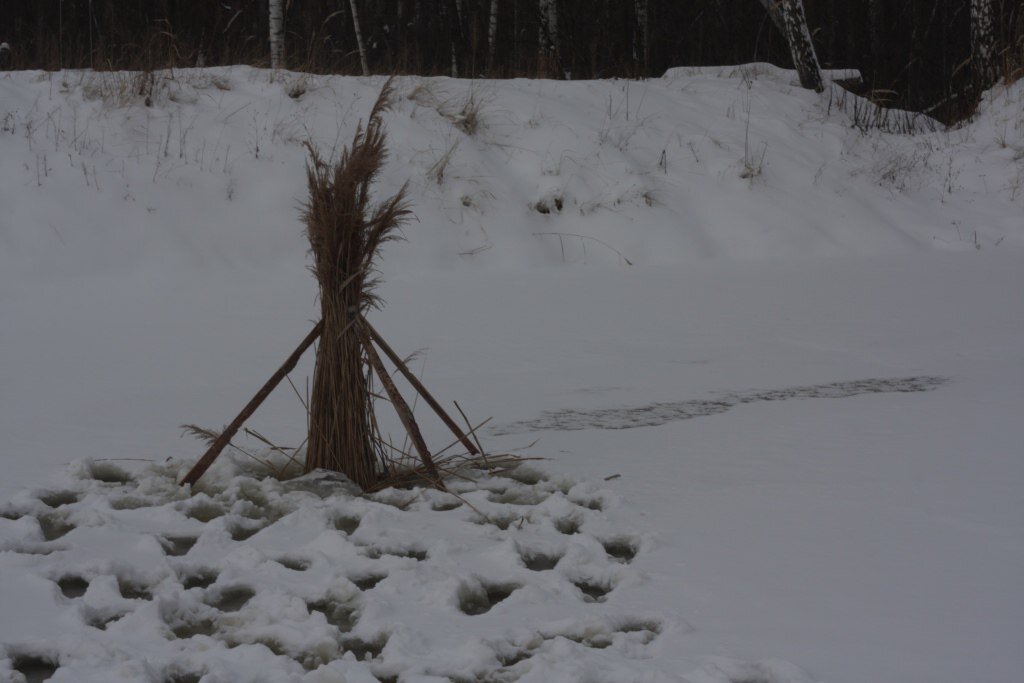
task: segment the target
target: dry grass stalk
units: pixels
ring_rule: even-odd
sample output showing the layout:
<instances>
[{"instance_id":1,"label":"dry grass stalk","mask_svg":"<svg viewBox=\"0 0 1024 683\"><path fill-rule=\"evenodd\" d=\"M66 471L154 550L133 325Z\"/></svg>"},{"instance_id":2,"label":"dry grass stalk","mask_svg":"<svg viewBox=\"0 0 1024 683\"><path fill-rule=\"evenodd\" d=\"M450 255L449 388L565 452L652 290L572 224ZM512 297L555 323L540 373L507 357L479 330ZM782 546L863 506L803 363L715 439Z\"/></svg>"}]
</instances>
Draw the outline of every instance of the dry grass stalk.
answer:
<instances>
[{"instance_id":1,"label":"dry grass stalk","mask_svg":"<svg viewBox=\"0 0 1024 683\"><path fill-rule=\"evenodd\" d=\"M365 490L375 485L382 454L374 419L369 371L360 340L351 322L377 303L372 276L374 259L383 243L398 236L396 231L409 214L404 190L377 204L370 203L370 190L388 156L382 116L392 103L392 84L390 80L384 86L365 126L359 126L352 142L337 163L329 163L309 144L311 159L307 167L309 198L303 215L314 261L313 270L320 288L323 331L317 353L309 412L310 426L306 470L321 468L342 472Z\"/></svg>"}]
</instances>

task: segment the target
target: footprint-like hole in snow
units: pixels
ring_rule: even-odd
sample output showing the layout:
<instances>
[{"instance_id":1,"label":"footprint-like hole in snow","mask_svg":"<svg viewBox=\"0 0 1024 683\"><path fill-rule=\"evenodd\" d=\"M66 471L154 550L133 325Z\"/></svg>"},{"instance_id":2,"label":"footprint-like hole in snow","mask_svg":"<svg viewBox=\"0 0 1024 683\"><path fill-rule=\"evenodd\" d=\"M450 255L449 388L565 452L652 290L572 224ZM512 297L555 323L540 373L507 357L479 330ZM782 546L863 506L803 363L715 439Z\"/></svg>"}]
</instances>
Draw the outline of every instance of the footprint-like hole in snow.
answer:
<instances>
[{"instance_id":1,"label":"footprint-like hole in snow","mask_svg":"<svg viewBox=\"0 0 1024 683\"><path fill-rule=\"evenodd\" d=\"M603 541L602 544L607 554L613 559L619 562L626 564L630 563L636 556L638 548L638 544L633 540L626 538L616 538Z\"/></svg>"},{"instance_id":2,"label":"footprint-like hole in snow","mask_svg":"<svg viewBox=\"0 0 1024 683\"><path fill-rule=\"evenodd\" d=\"M504 477L527 485L534 486L549 479L545 473L537 469L520 465L511 469L495 473L498 476Z\"/></svg>"},{"instance_id":3,"label":"footprint-like hole in snow","mask_svg":"<svg viewBox=\"0 0 1024 683\"><path fill-rule=\"evenodd\" d=\"M87 623L94 628L105 631L110 624L124 617L126 613L122 612L111 615L103 616L94 616L87 619Z\"/></svg>"},{"instance_id":4,"label":"footprint-like hole in snow","mask_svg":"<svg viewBox=\"0 0 1024 683\"><path fill-rule=\"evenodd\" d=\"M126 485L134 481L131 475L121 468L109 463L93 463L90 468L89 474L90 478L104 483Z\"/></svg>"},{"instance_id":5,"label":"footprint-like hole in snow","mask_svg":"<svg viewBox=\"0 0 1024 683\"><path fill-rule=\"evenodd\" d=\"M572 583L582 592L584 601L592 603L597 602L604 602L608 593L612 591L612 586L605 584L584 580L579 580Z\"/></svg>"},{"instance_id":6,"label":"footprint-like hole in snow","mask_svg":"<svg viewBox=\"0 0 1024 683\"><path fill-rule=\"evenodd\" d=\"M527 568L533 571L544 571L553 569L561 559L562 555L547 554L539 552L526 550L521 550L520 553L522 561Z\"/></svg>"},{"instance_id":7,"label":"footprint-like hole in snow","mask_svg":"<svg viewBox=\"0 0 1024 683\"><path fill-rule=\"evenodd\" d=\"M624 633L629 634L636 633L641 643L646 645L655 640L660 633L662 628L660 623L652 620L646 621L642 621L638 620L625 622L619 626L618 631Z\"/></svg>"},{"instance_id":8,"label":"footprint-like hole in snow","mask_svg":"<svg viewBox=\"0 0 1024 683\"><path fill-rule=\"evenodd\" d=\"M216 599L208 604L223 612L235 612L241 609L255 594L253 590L245 586L237 586L222 590Z\"/></svg>"},{"instance_id":9,"label":"footprint-like hole in snow","mask_svg":"<svg viewBox=\"0 0 1024 683\"><path fill-rule=\"evenodd\" d=\"M506 599L521 586L517 584L507 583L496 583L492 584L484 584L480 587L467 585L461 586L458 592L459 607L462 612L471 616L483 614L489 611L495 606Z\"/></svg>"},{"instance_id":10,"label":"footprint-like hole in snow","mask_svg":"<svg viewBox=\"0 0 1024 683\"><path fill-rule=\"evenodd\" d=\"M339 516L334 519L334 528L348 535L354 533L360 524L361 520L360 518L351 516Z\"/></svg>"},{"instance_id":11,"label":"footprint-like hole in snow","mask_svg":"<svg viewBox=\"0 0 1024 683\"><path fill-rule=\"evenodd\" d=\"M166 674L162 682L160 683L199 683L201 679L205 674L204 673L188 672L186 673L178 673Z\"/></svg>"},{"instance_id":12,"label":"footprint-like hole in snow","mask_svg":"<svg viewBox=\"0 0 1024 683\"><path fill-rule=\"evenodd\" d=\"M496 657L501 666L506 668L514 666L517 664L530 658L535 654L529 648L508 653L496 653Z\"/></svg>"},{"instance_id":13,"label":"footprint-like hole in snow","mask_svg":"<svg viewBox=\"0 0 1024 683\"><path fill-rule=\"evenodd\" d=\"M186 574L181 577L182 585L186 590L194 588L205 589L214 583L218 577L218 573L211 569L205 569L196 571Z\"/></svg>"},{"instance_id":14,"label":"footprint-like hole in snow","mask_svg":"<svg viewBox=\"0 0 1024 683\"><path fill-rule=\"evenodd\" d=\"M388 576L385 574L371 574L349 579L362 591L368 591L374 588L374 587Z\"/></svg>"},{"instance_id":15,"label":"footprint-like hole in snow","mask_svg":"<svg viewBox=\"0 0 1024 683\"><path fill-rule=\"evenodd\" d=\"M307 603L307 607L310 612L316 611L323 614L328 624L332 625L339 629L342 633L350 632L358 620L357 610L350 604L328 600L321 600L315 602Z\"/></svg>"},{"instance_id":16,"label":"footprint-like hole in snow","mask_svg":"<svg viewBox=\"0 0 1024 683\"><path fill-rule=\"evenodd\" d=\"M39 500L51 508L57 508L65 505L69 505L78 502L79 498L78 493L73 491L50 491L39 496Z\"/></svg>"},{"instance_id":17,"label":"footprint-like hole in snow","mask_svg":"<svg viewBox=\"0 0 1024 683\"><path fill-rule=\"evenodd\" d=\"M212 619L199 619L201 620L189 621L175 626L171 630L175 638L185 640L197 636L212 636L216 631L216 625Z\"/></svg>"},{"instance_id":18,"label":"footprint-like hole in snow","mask_svg":"<svg viewBox=\"0 0 1024 683\"><path fill-rule=\"evenodd\" d=\"M549 493L532 488L525 488L519 489L513 488L500 493L492 493L488 497L491 502L501 504L507 504L528 506L533 505L538 505L549 497Z\"/></svg>"},{"instance_id":19,"label":"footprint-like hole in snow","mask_svg":"<svg viewBox=\"0 0 1024 683\"><path fill-rule=\"evenodd\" d=\"M407 558L413 559L417 561L423 561L427 559L428 555L427 551L416 549L386 548L380 548L372 546L364 548L365 556L371 559L379 559L385 555L394 557Z\"/></svg>"},{"instance_id":20,"label":"footprint-like hole in snow","mask_svg":"<svg viewBox=\"0 0 1024 683\"><path fill-rule=\"evenodd\" d=\"M379 658L383 650L387 643L387 637L383 635L375 639L369 641L358 638L345 638L340 642L344 651L352 653L358 661L366 661Z\"/></svg>"},{"instance_id":21,"label":"footprint-like hole in snow","mask_svg":"<svg viewBox=\"0 0 1024 683\"><path fill-rule=\"evenodd\" d=\"M523 515L509 514L503 514L501 515L490 515L486 517L475 516L473 522L478 524L495 526L502 531L506 530L514 524L520 527L525 523L527 518Z\"/></svg>"},{"instance_id":22,"label":"footprint-like hole in snow","mask_svg":"<svg viewBox=\"0 0 1024 683\"><path fill-rule=\"evenodd\" d=\"M461 501L455 500L456 501L434 503L431 508L433 511L442 512L454 510L459 508L463 505Z\"/></svg>"},{"instance_id":23,"label":"footprint-like hole in snow","mask_svg":"<svg viewBox=\"0 0 1024 683\"><path fill-rule=\"evenodd\" d=\"M127 510L138 509L151 506L150 502L142 498L134 496L126 496L111 501L110 504L111 508L115 510Z\"/></svg>"},{"instance_id":24,"label":"footprint-like hole in snow","mask_svg":"<svg viewBox=\"0 0 1024 683\"><path fill-rule=\"evenodd\" d=\"M51 541L56 540L64 536L75 528L66 518L58 514L39 515L38 519L43 536L46 541Z\"/></svg>"},{"instance_id":25,"label":"footprint-like hole in snow","mask_svg":"<svg viewBox=\"0 0 1024 683\"><path fill-rule=\"evenodd\" d=\"M275 561L290 570L300 572L308 570L311 565L310 561L304 558L290 557L278 557Z\"/></svg>"},{"instance_id":26,"label":"footprint-like hole in snow","mask_svg":"<svg viewBox=\"0 0 1024 683\"><path fill-rule=\"evenodd\" d=\"M140 583L121 578L118 578L118 586L122 597L126 599L151 600L153 597L151 589L147 586Z\"/></svg>"},{"instance_id":27,"label":"footprint-like hole in snow","mask_svg":"<svg viewBox=\"0 0 1024 683\"><path fill-rule=\"evenodd\" d=\"M24 676L28 683L38 683L50 679L55 673L59 667L53 659L32 655L18 655L13 657L13 668Z\"/></svg>"},{"instance_id":28,"label":"footprint-like hole in snow","mask_svg":"<svg viewBox=\"0 0 1024 683\"><path fill-rule=\"evenodd\" d=\"M207 523L225 514L226 510L220 505L210 502L200 502L190 507L186 512L187 516L203 523Z\"/></svg>"},{"instance_id":29,"label":"footprint-like hole in snow","mask_svg":"<svg viewBox=\"0 0 1024 683\"><path fill-rule=\"evenodd\" d=\"M66 576L57 581L58 586L65 597L73 599L83 596L88 588L89 582L79 576Z\"/></svg>"},{"instance_id":30,"label":"footprint-like hole in snow","mask_svg":"<svg viewBox=\"0 0 1024 683\"><path fill-rule=\"evenodd\" d=\"M161 544L167 556L177 557L186 555L197 542L197 537L185 536L170 536L161 538Z\"/></svg>"},{"instance_id":31,"label":"footprint-like hole in snow","mask_svg":"<svg viewBox=\"0 0 1024 683\"><path fill-rule=\"evenodd\" d=\"M593 498L591 499L581 499L572 501L577 505L594 511L603 511L603 502L599 499Z\"/></svg>"},{"instance_id":32,"label":"footprint-like hole in snow","mask_svg":"<svg viewBox=\"0 0 1024 683\"><path fill-rule=\"evenodd\" d=\"M554 525L557 531L566 535L571 535L579 533L582 525L581 521L578 518L570 516L554 520Z\"/></svg>"}]
</instances>

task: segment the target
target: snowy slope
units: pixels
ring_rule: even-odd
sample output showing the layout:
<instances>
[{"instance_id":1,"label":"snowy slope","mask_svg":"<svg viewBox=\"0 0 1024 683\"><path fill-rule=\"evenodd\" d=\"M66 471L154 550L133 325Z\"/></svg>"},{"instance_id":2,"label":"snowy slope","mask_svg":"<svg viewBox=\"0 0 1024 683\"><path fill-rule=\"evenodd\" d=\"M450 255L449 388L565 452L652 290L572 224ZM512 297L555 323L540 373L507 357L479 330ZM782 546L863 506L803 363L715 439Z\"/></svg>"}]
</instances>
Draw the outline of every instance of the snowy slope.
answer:
<instances>
[{"instance_id":1,"label":"snowy slope","mask_svg":"<svg viewBox=\"0 0 1024 683\"><path fill-rule=\"evenodd\" d=\"M424 381L446 400L455 398L477 418L494 415L487 441L496 452L534 445L555 476L524 530L480 535L468 511L441 512L426 564L386 568L412 572L411 614L390 613L392 582L364 594L362 638L388 630L392 639L369 669L346 664L308 673L265 649L224 650L238 639L237 624L214 640L167 641L159 601L125 602L109 584L130 568L168 604L202 606L174 577L205 558L165 559L153 533L197 532L167 482L180 462L197 456L197 444L179 439L178 423L226 423L311 326L316 308L297 208L304 195L304 139L338 150L368 111L381 80L277 74L242 67L158 75L151 108L144 106L134 74L0 74L0 428L8 519L1 519L0 634L10 657L54 641L63 665L52 680L111 680L112 662L145 650L149 659L119 668L122 680L154 680L206 670L211 683L252 655L251 680L371 680L370 674L498 675L502 658L532 653L500 675L530 681L1013 681L1024 666L1018 616L1024 608L1024 508L1019 419L1024 403L1024 87L989 92L976 121L960 129L907 136L854 130L834 91L819 96L797 88L790 73L757 64L746 68L679 70L646 82L464 81L402 78L396 107L388 116L393 155L380 184L384 194L408 181L417 219L383 257L385 307L373 320L403 354L424 346ZM490 537L496 562L514 563L515 533L539 533L531 542L565 544L548 519L576 510L594 525L569 540L574 558L551 575L516 574L516 582L536 586L483 615L467 618L456 609L457 585L439 588L447 536L473 550ZM360 552L347 539L297 540L290 548L233 541L223 527L229 518L200 528L220 573L258 588L269 614L298 589L270 586L281 554L305 554L325 586L333 580L315 558L349 559ZM91 582L83 598L66 598L50 578L115 517L122 542L137 549L119 565L86 562ZM90 466L79 464L59 483L48 478L80 458L175 459L119 491L89 479ZM283 444L301 441L302 408L281 391L256 416L254 425ZM282 506L267 535L285 534L290 514L327 524L317 510L350 505L379 523L374 503L357 500ZM600 605L585 603L570 585L580 567L614 573L615 588ZM642 538L636 558L623 568L597 551L602 539ZM79 527L61 539L42 541L38 520L68 514ZM35 494L71 488L79 499L56 514ZM604 500L604 511L572 508L575 483ZM137 621L94 633L90 624L126 611ZM176 668L192 649L214 647L198 668ZM135 495L150 506L118 512L108 501ZM433 647L452 667L431 670L419 654ZM423 418L429 441L447 443L439 426ZM456 626L420 636L432 616ZM94 640L111 658L81 658ZM33 545L66 548L51 555L25 554ZM410 515L404 534L429 522ZM292 500L265 481L271 499ZM219 583L201 595L216 603Z\"/></svg>"}]
</instances>

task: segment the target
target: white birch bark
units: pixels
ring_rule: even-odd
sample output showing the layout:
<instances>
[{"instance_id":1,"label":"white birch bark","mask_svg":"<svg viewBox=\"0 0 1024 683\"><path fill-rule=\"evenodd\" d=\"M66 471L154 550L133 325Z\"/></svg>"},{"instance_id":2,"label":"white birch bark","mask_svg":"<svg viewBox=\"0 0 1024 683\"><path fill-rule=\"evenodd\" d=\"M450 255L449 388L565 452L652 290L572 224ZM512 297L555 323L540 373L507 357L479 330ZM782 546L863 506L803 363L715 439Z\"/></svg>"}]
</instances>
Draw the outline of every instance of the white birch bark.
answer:
<instances>
[{"instance_id":1,"label":"white birch bark","mask_svg":"<svg viewBox=\"0 0 1024 683\"><path fill-rule=\"evenodd\" d=\"M369 72L368 65L357 8L355 0L349 0L350 8L353 21L354 29L361 66L363 76L369 76Z\"/></svg>"},{"instance_id":2,"label":"white birch bark","mask_svg":"<svg viewBox=\"0 0 1024 683\"><path fill-rule=\"evenodd\" d=\"M994 13L994 4L992 0L970 0L970 22L971 60L973 72L979 86L983 89L990 87L998 81L998 65L996 51L996 37Z\"/></svg>"},{"instance_id":3,"label":"white birch bark","mask_svg":"<svg viewBox=\"0 0 1024 683\"><path fill-rule=\"evenodd\" d=\"M488 71L493 71L496 52L496 41L498 21L499 0L491 0L488 33L488 46L487 65Z\"/></svg>"},{"instance_id":4,"label":"white birch bark","mask_svg":"<svg viewBox=\"0 0 1024 683\"><path fill-rule=\"evenodd\" d=\"M283 67L285 51L284 32L284 0L269 0L268 14L269 16L269 34L271 67L274 71Z\"/></svg>"},{"instance_id":5,"label":"white birch bark","mask_svg":"<svg viewBox=\"0 0 1024 683\"><path fill-rule=\"evenodd\" d=\"M539 59L543 75L550 76L557 62L558 49L557 0L539 0L540 19L538 32L539 52Z\"/></svg>"},{"instance_id":6,"label":"white birch bark","mask_svg":"<svg viewBox=\"0 0 1024 683\"><path fill-rule=\"evenodd\" d=\"M802 87L820 92L825 88L820 66L813 45L807 24L802 0L758 0L769 12L773 21L785 35L796 70Z\"/></svg>"}]
</instances>

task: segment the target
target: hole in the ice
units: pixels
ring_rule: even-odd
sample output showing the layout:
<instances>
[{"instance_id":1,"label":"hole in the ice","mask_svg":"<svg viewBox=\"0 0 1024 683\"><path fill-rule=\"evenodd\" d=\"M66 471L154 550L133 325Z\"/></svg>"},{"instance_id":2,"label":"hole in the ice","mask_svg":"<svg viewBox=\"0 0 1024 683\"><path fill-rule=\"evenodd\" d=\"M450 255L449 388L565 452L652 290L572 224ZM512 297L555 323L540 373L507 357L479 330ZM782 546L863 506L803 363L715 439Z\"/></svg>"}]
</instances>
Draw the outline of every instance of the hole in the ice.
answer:
<instances>
[{"instance_id":1,"label":"hole in the ice","mask_svg":"<svg viewBox=\"0 0 1024 683\"><path fill-rule=\"evenodd\" d=\"M608 593L612 591L612 587L608 585L585 580L574 581L574 584L583 594L585 602L604 602Z\"/></svg>"},{"instance_id":2,"label":"hole in the ice","mask_svg":"<svg viewBox=\"0 0 1024 683\"><path fill-rule=\"evenodd\" d=\"M458 591L459 608L464 613L471 616L483 614L489 611L496 605L508 598L514 591L521 587L517 584L507 583L485 584L480 587L463 584Z\"/></svg>"},{"instance_id":3,"label":"hole in the ice","mask_svg":"<svg viewBox=\"0 0 1024 683\"><path fill-rule=\"evenodd\" d=\"M463 505L461 501L455 500L454 501L438 503L433 504L431 509L438 512L442 512L454 510L459 508Z\"/></svg>"},{"instance_id":4,"label":"hole in the ice","mask_svg":"<svg viewBox=\"0 0 1024 683\"><path fill-rule=\"evenodd\" d=\"M335 626L341 633L346 633L352 630L358 620L357 611L353 606L345 603L336 602L329 600L322 600L306 604L310 612L316 611L323 614L328 624Z\"/></svg>"},{"instance_id":5,"label":"hole in the ice","mask_svg":"<svg viewBox=\"0 0 1024 683\"><path fill-rule=\"evenodd\" d=\"M358 638L346 638L341 641L342 648L347 652L351 652L358 661L366 661L379 658L387 642L387 636L382 635L377 638L369 641Z\"/></svg>"},{"instance_id":6,"label":"hole in the ice","mask_svg":"<svg viewBox=\"0 0 1024 683\"><path fill-rule=\"evenodd\" d=\"M66 505L76 503L79 499L77 492L71 491L55 491L45 493L39 496L39 500L49 507L56 508Z\"/></svg>"},{"instance_id":7,"label":"hole in the ice","mask_svg":"<svg viewBox=\"0 0 1024 683\"><path fill-rule=\"evenodd\" d=\"M38 683L50 679L59 668L55 661L45 657L30 655L20 655L13 658L13 668L24 676L28 683Z\"/></svg>"},{"instance_id":8,"label":"hole in the ice","mask_svg":"<svg viewBox=\"0 0 1024 683\"><path fill-rule=\"evenodd\" d=\"M162 538L162 546L166 555L176 557L186 555L197 542L197 537L183 536L171 536Z\"/></svg>"},{"instance_id":9,"label":"hole in the ice","mask_svg":"<svg viewBox=\"0 0 1024 683\"><path fill-rule=\"evenodd\" d=\"M118 586L122 597L126 599L152 600L152 591L148 586L121 578L118 578Z\"/></svg>"},{"instance_id":10,"label":"hole in the ice","mask_svg":"<svg viewBox=\"0 0 1024 683\"><path fill-rule=\"evenodd\" d=\"M374 588L374 587L388 576L385 574L371 574L359 577L350 579L361 591L368 591Z\"/></svg>"},{"instance_id":11,"label":"hole in the ice","mask_svg":"<svg viewBox=\"0 0 1024 683\"><path fill-rule=\"evenodd\" d=\"M361 519L357 517L347 516L339 516L334 519L334 525L336 529L348 535L350 535L356 531L361 521Z\"/></svg>"},{"instance_id":12,"label":"hole in the ice","mask_svg":"<svg viewBox=\"0 0 1024 683\"><path fill-rule=\"evenodd\" d=\"M133 479L131 475L121 468L109 463L93 463L90 468L90 477L95 480L105 483L112 484L119 484L123 485L131 483Z\"/></svg>"},{"instance_id":13,"label":"hole in the ice","mask_svg":"<svg viewBox=\"0 0 1024 683\"><path fill-rule=\"evenodd\" d=\"M493 493L488 496L490 501L498 504L527 505L538 505L548 498L550 494L540 490L532 488L509 489L500 493Z\"/></svg>"},{"instance_id":14,"label":"hole in the ice","mask_svg":"<svg viewBox=\"0 0 1024 683\"><path fill-rule=\"evenodd\" d=\"M225 509L221 506L211 502L203 501L191 506L186 512L187 516L203 523L207 523L225 514Z\"/></svg>"},{"instance_id":15,"label":"hole in the ice","mask_svg":"<svg viewBox=\"0 0 1024 683\"><path fill-rule=\"evenodd\" d=\"M533 486L548 480L549 477L543 472L537 469L520 465L511 469L495 473L496 475L511 479L527 485Z\"/></svg>"},{"instance_id":16,"label":"hole in the ice","mask_svg":"<svg viewBox=\"0 0 1024 683\"><path fill-rule=\"evenodd\" d=\"M182 577L182 585L187 590L194 588L206 589L216 581L218 575L216 571L212 570L200 570L186 575Z\"/></svg>"},{"instance_id":17,"label":"hole in the ice","mask_svg":"<svg viewBox=\"0 0 1024 683\"><path fill-rule=\"evenodd\" d=\"M546 571L554 568L561 558L561 555L551 555L535 551L520 549L520 556L525 566L532 571Z\"/></svg>"},{"instance_id":18,"label":"hole in the ice","mask_svg":"<svg viewBox=\"0 0 1024 683\"><path fill-rule=\"evenodd\" d=\"M78 576L65 576L56 583L65 597L74 599L84 595L88 588L89 582Z\"/></svg>"},{"instance_id":19,"label":"hole in the ice","mask_svg":"<svg viewBox=\"0 0 1024 683\"><path fill-rule=\"evenodd\" d=\"M570 516L554 520L554 525L557 531L566 535L571 535L579 533L582 525L580 520L578 518Z\"/></svg>"},{"instance_id":20,"label":"hole in the ice","mask_svg":"<svg viewBox=\"0 0 1024 683\"><path fill-rule=\"evenodd\" d=\"M212 636L216 630L214 620L210 619L199 619L201 620L189 621L172 628L171 630L175 638L185 640L197 636Z\"/></svg>"},{"instance_id":21,"label":"hole in the ice","mask_svg":"<svg viewBox=\"0 0 1024 683\"><path fill-rule=\"evenodd\" d=\"M308 559L292 557L278 557L275 561L290 570L300 572L308 570L312 563Z\"/></svg>"},{"instance_id":22,"label":"hole in the ice","mask_svg":"<svg viewBox=\"0 0 1024 683\"><path fill-rule=\"evenodd\" d=\"M616 539L612 539L602 542L603 547L608 555L615 560L627 564L633 560L637 553L637 544L632 540L625 538L620 538Z\"/></svg>"},{"instance_id":23,"label":"hole in the ice","mask_svg":"<svg viewBox=\"0 0 1024 683\"><path fill-rule=\"evenodd\" d=\"M208 604L224 612L235 612L241 609L255 594L253 590L245 586L237 586L221 590L216 600Z\"/></svg>"},{"instance_id":24,"label":"hole in the ice","mask_svg":"<svg viewBox=\"0 0 1024 683\"><path fill-rule=\"evenodd\" d=\"M52 541L61 538L76 527L67 521L63 516L56 514L40 515L38 519L44 539L47 541Z\"/></svg>"}]
</instances>

